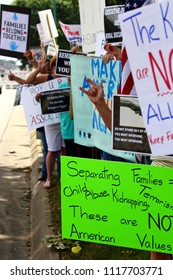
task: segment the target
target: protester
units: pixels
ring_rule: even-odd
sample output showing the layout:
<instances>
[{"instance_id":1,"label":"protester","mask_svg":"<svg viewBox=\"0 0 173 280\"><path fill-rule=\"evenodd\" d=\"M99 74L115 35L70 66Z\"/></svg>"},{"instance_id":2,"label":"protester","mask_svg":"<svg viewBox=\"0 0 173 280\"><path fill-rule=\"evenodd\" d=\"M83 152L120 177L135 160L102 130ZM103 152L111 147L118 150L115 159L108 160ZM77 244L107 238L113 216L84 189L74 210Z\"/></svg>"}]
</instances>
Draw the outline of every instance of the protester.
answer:
<instances>
[{"instance_id":1,"label":"protester","mask_svg":"<svg viewBox=\"0 0 173 280\"><path fill-rule=\"evenodd\" d=\"M91 84L91 88L88 90L83 89L85 88L80 87L79 89L86 94L87 94L92 103L94 103L96 108L100 114L107 127L111 130L112 117L112 113L110 108L109 108L105 102L104 97L104 93L102 85L102 82L98 85L94 83L91 79L87 79L87 81ZM108 52L103 58L103 60L107 63L111 60L109 59L113 59L117 56L117 59L121 59L121 55L118 48L115 46L110 46L112 45L106 43L105 48ZM172 259L172 255L158 252L151 252L151 260L165 260ZM152 165L155 166L169 167L173 167L173 162L168 159L164 161L158 160L157 159L152 161Z\"/></svg>"},{"instance_id":2,"label":"protester","mask_svg":"<svg viewBox=\"0 0 173 280\"><path fill-rule=\"evenodd\" d=\"M71 156L78 157L79 155L79 146L74 141L74 121L72 117L70 115L70 111L66 111L68 112L61 112L60 117L60 122L62 137L65 143L66 153L67 156ZM70 79L69 82L70 84ZM71 99L71 96L70 97Z\"/></svg>"},{"instance_id":3,"label":"protester","mask_svg":"<svg viewBox=\"0 0 173 280\"><path fill-rule=\"evenodd\" d=\"M62 137L64 140L65 141L66 153L67 156L72 156L86 158L92 158L92 149L93 148L81 145L80 145L74 142L74 125L72 99L72 88L70 94L69 110L70 111L61 113L60 117L61 123L60 121L61 127ZM81 52L81 49L77 46L75 46L70 49L71 53L74 54L77 52ZM69 77L68 82L69 80L69 84L71 87L71 81Z\"/></svg>"},{"instance_id":4,"label":"protester","mask_svg":"<svg viewBox=\"0 0 173 280\"><path fill-rule=\"evenodd\" d=\"M43 161L41 169L41 175L38 179L38 181L46 181L47 177L46 159L48 151L48 148L46 139L44 126L36 129L36 130L39 134L42 142L43 152ZM24 53L24 57L26 57L31 65L35 68L37 68L38 64L38 63L34 58L34 51L32 50L28 50ZM10 81L15 81L21 85L27 85L28 82L27 79L23 79L17 76L13 73L10 71L9 70L8 77ZM46 66L41 73L41 74L45 74L50 72L50 58L46 57L45 57L43 49L42 48L42 53L44 58L47 63ZM57 162L59 162L60 155L57 152ZM60 173L59 168L59 164L58 167L58 176Z\"/></svg>"},{"instance_id":5,"label":"protester","mask_svg":"<svg viewBox=\"0 0 173 280\"><path fill-rule=\"evenodd\" d=\"M48 153L46 159L47 175L47 179L44 185L42 186L45 188L50 188L52 185L52 176L55 164L57 151L59 155L58 160L58 173L60 177L60 158L61 150L63 150L62 147L64 147L64 143L62 139L61 131L60 127L60 123L56 123L45 126L45 131L48 148ZM41 74L46 68L48 64L44 59L40 59L38 62L38 66L27 78L27 83L36 85L42 83L46 82L59 77L58 75L54 74L55 72L56 60L56 56L54 56L51 60L50 62L51 74ZM38 102L41 95L41 93L37 95L36 94L36 99Z\"/></svg>"},{"instance_id":6,"label":"protester","mask_svg":"<svg viewBox=\"0 0 173 280\"><path fill-rule=\"evenodd\" d=\"M116 46L111 46L110 44L106 44L105 47L106 52L107 50L107 54L103 58L105 62L109 62L110 59L114 59L113 56L117 57L116 58L121 60L122 59L122 55L119 51ZM158 158L158 160L157 157L152 159L151 165L155 166L166 167L173 167L173 162L168 157ZM98 90L101 97L102 93L101 85L102 86L101 84L100 87L96 88L94 84L93 85L94 89L87 93L85 92L87 94L91 101L92 101L93 97L96 103L98 102L97 107L98 105L98 110L100 110L101 103L103 103L103 101L96 101L96 97L95 99L93 95L96 95L96 91ZM172 255L158 252L151 252L151 259L154 260L161 260L172 259ZM142 1L144 2L143 6L146 6L153 3L158 2L155 0L145 0L147 1ZM105 104L103 109L102 107L101 115L102 114L107 114L106 111ZM136 90L134 85L134 94L137 95ZM121 87L120 87L118 92L120 93L124 93L125 92L121 92ZM109 112L107 117L111 119L110 113ZM129 94L127 91L126 94Z\"/></svg>"}]
</instances>

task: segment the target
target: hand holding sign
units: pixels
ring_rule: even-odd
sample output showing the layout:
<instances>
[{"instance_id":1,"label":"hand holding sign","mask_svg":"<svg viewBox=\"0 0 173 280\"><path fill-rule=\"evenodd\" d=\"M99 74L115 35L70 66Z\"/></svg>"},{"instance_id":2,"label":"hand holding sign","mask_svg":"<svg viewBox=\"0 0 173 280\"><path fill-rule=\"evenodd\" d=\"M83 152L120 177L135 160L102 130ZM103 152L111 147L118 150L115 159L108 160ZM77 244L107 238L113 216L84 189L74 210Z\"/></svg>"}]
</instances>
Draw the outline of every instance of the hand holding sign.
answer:
<instances>
[{"instance_id":1,"label":"hand holding sign","mask_svg":"<svg viewBox=\"0 0 173 280\"><path fill-rule=\"evenodd\" d=\"M104 48L107 53L106 55L113 55L117 60L121 60L122 59L121 48L117 47L118 46L113 46L113 45L106 43L108 44L105 44Z\"/></svg>"},{"instance_id":2,"label":"hand holding sign","mask_svg":"<svg viewBox=\"0 0 173 280\"><path fill-rule=\"evenodd\" d=\"M32 61L34 58L34 50L32 49L28 50L22 55L27 58L28 61Z\"/></svg>"}]
</instances>

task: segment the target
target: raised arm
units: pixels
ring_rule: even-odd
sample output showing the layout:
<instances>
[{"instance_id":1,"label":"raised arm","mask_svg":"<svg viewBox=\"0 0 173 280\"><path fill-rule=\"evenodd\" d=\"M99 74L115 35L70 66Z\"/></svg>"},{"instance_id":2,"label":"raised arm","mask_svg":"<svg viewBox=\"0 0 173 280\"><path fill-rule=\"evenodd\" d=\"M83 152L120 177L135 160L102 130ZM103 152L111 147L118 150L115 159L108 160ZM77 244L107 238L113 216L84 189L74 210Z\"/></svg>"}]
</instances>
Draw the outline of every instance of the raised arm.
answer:
<instances>
[{"instance_id":1,"label":"raised arm","mask_svg":"<svg viewBox=\"0 0 173 280\"><path fill-rule=\"evenodd\" d=\"M32 84L37 85L35 84L45 83L43 82L47 81L47 76L48 76L47 74L43 74L39 75L37 74L41 74L40 73L45 71L45 67L46 68L48 63L47 62L46 63L44 59L40 59L38 62L38 65L36 69L32 71L26 79L27 83L28 84Z\"/></svg>"},{"instance_id":2,"label":"raised arm","mask_svg":"<svg viewBox=\"0 0 173 280\"><path fill-rule=\"evenodd\" d=\"M102 58L106 64L111 60L117 59L115 60L121 60L122 58L121 48L120 48L116 46L111 46L113 45L106 43L108 44L105 44L104 48L107 53L102 57Z\"/></svg>"},{"instance_id":3,"label":"raised arm","mask_svg":"<svg viewBox=\"0 0 173 280\"><path fill-rule=\"evenodd\" d=\"M38 64L38 63L34 58L34 50L30 49L32 50L27 50L23 55L28 61L29 65L30 64L35 68L37 68Z\"/></svg>"},{"instance_id":4,"label":"raised arm","mask_svg":"<svg viewBox=\"0 0 173 280\"><path fill-rule=\"evenodd\" d=\"M104 93L102 85L102 83L98 84L100 85L95 84L92 80L88 78L87 81L91 84L91 88L88 90L85 89L81 87L78 88L87 95L91 101L95 106L107 127L108 127L109 130L111 130L112 118L112 113L108 106L106 105L104 97Z\"/></svg>"},{"instance_id":5,"label":"raised arm","mask_svg":"<svg viewBox=\"0 0 173 280\"><path fill-rule=\"evenodd\" d=\"M13 74L10 70L8 74L8 79L11 81L15 81L21 85L27 84L26 80L19 77L15 75L14 76L14 72Z\"/></svg>"}]
</instances>

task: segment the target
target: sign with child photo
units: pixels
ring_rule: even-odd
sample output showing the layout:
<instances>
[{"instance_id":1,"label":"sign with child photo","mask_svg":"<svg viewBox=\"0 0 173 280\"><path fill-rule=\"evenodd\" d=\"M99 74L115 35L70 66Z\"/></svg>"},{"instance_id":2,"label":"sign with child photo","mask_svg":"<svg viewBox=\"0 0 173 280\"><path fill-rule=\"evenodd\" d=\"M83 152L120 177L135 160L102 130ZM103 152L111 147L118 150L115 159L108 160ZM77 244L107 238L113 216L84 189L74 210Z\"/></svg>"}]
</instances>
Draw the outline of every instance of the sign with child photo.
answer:
<instances>
[{"instance_id":1,"label":"sign with child photo","mask_svg":"<svg viewBox=\"0 0 173 280\"><path fill-rule=\"evenodd\" d=\"M61 161L62 166L61 183L62 219L62 237L76 240L137 249L172 254L173 250L172 238L173 232L173 199L171 195L173 184L172 168L163 168L145 165L116 162L70 157L62 156Z\"/></svg>"}]
</instances>

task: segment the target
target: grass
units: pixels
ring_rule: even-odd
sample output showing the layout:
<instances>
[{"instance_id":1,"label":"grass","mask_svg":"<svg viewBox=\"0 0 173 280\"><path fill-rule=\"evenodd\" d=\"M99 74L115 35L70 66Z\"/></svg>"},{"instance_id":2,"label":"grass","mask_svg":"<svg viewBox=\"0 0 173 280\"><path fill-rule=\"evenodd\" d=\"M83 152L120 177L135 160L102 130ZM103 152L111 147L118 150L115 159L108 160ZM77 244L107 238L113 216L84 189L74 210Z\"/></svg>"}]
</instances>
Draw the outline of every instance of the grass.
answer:
<instances>
[{"instance_id":1,"label":"grass","mask_svg":"<svg viewBox=\"0 0 173 280\"><path fill-rule=\"evenodd\" d=\"M121 247L117 247L113 246L94 243L79 241L69 240L65 240L61 239L61 211L60 188L60 182L55 175L53 179L53 185L54 185L52 189L48 190L49 200L51 209L53 230L52 228L52 236L54 236L53 240L54 244L56 239L56 246L58 243L58 250L59 256L61 260L146 260L150 259L150 253L147 251L132 249ZM81 250L79 254L72 253L71 248L77 244L80 244ZM63 249L60 248L62 244L64 245Z\"/></svg>"}]
</instances>

